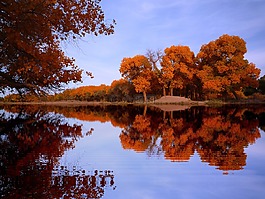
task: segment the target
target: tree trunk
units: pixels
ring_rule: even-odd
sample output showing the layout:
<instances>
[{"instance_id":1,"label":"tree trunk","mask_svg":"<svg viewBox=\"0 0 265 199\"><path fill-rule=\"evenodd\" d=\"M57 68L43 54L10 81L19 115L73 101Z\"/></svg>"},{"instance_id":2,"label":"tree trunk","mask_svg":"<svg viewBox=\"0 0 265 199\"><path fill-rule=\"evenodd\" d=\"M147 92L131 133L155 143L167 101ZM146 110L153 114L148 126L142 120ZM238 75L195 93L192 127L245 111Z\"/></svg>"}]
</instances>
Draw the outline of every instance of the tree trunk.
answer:
<instances>
[{"instance_id":1,"label":"tree trunk","mask_svg":"<svg viewBox=\"0 0 265 199\"><path fill-rule=\"evenodd\" d=\"M166 89L167 88L163 87L163 96L166 96Z\"/></svg>"},{"instance_id":2,"label":"tree trunk","mask_svg":"<svg viewBox=\"0 0 265 199\"><path fill-rule=\"evenodd\" d=\"M233 94L237 101L239 98L238 96L234 89L231 89L232 94Z\"/></svg>"},{"instance_id":3,"label":"tree trunk","mask_svg":"<svg viewBox=\"0 0 265 199\"><path fill-rule=\"evenodd\" d=\"M145 104L147 101L147 99L146 92L143 92L144 102Z\"/></svg>"},{"instance_id":4,"label":"tree trunk","mask_svg":"<svg viewBox=\"0 0 265 199\"><path fill-rule=\"evenodd\" d=\"M156 65L156 62L152 61L154 62L152 62L153 66L154 69L157 74L160 74L161 72Z\"/></svg>"},{"instance_id":5,"label":"tree trunk","mask_svg":"<svg viewBox=\"0 0 265 199\"><path fill-rule=\"evenodd\" d=\"M170 96L173 96L173 88L170 88Z\"/></svg>"}]
</instances>

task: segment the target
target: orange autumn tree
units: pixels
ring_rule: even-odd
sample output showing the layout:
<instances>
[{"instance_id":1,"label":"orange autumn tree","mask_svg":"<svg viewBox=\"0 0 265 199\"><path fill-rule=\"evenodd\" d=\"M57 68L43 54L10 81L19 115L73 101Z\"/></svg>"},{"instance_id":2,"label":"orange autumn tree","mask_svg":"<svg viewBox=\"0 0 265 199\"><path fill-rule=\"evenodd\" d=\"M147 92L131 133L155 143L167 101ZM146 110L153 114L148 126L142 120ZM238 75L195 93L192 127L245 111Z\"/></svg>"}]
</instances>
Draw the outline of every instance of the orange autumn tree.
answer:
<instances>
[{"instance_id":1,"label":"orange autumn tree","mask_svg":"<svg viewBox=\"0 0 265 199\"><path fill-rule=\"evenodd\" d=\"M90 101L104 101L108 92L110 88L110 86L103 84L97 86L93 85L87 86L83 86L76 88L72 89L68 89L61 93L53 95L50 100L60 101L61 100L71 100Z\"/></svg>"},{"instance_id":2,"label":"orange autumn tree","mask_svg":"<svg viewBox=\"0 0 265 199\"><path fill-rule=\"evenodd\" d=\"M165 49L165 54L162 59L161 65L162 67L161 72L162 70L162 74L160 80L160 81L163 86L163 92L164 96L166 94L165 89L168 88L170 89L170 94L172 97L173 93L173 89L177 88L177 89L181 90L185 88L186 87L188 83L190 83L193 77L194 69L194 54L190 49L188 46L172 46L170 47Z\"/></svg>"},{"instance_id":3,"label":"orange autumn tree","mask_svg":"<svg viewBox=\"0 0 265 199\"><path fill-rule=\"evenodd\" d=\"M150 81L152 78L152 67L150 63L147 58L143 55L137 55L131 58L124 58L121 63L120 68L120 72L123 78L124 78L133 84L135 88L135 91L139 93L141 92L143 93L144 101L145 102L147 101L147 97L146 94L148 90L150 90L151 83Z\"/></svg>"},{"instance_id":4,"label":"orange autumn tree","mask_svg":"<svg viewBox=\"0 0 265 199\"><path fill-rule=\"evenodd\" d=\"M145 55L148 59L149 61L152 66L152 78L151 83L152 81L151 88L150 92L156 95L159 96L163 93L161 93L162 89L161 85L159 81L161 77L161 66L160 64L162 60L163 55L164 55L163 51L159 49L157 50L155 50L147 49L147 51Z\"/></svg>"},{"instance_id":5,"label":"orange autumn tree","mask_svg":"<svg viewBox=\"0 0 265 199\"><path fill-rule=\"evenodd\" d=\"M201 70L198 73L198 77L202 80L203 88L205 93L213 92L218 94L227 95L232 93L237 100L238 96L237 92L242 91L243 88L248 87L253 87L255 88L259 85L257 80L261 71L252 63L249 63L247 59L244 58L244 54L247 52L246 43L243 39L237 36L232 36L225 34L220 37L216 40L202 46L197 56L199 66Z\"/></svg>"},{"instance_id":6,"label":"orange autumn tree","mask_svg":"<svg viewBox=\"0 0 265 199\"><path fill-rule=\"evenodd\" d=\"M133 96L135 92L133 85L128 82L128 81L122 78L118 80L113 80L113 81L110 86L110 88L108 92L109 97L109 101L130 101L130 100Z\"/></svg>"},{"instance_id":7,"label":"orange autumn tree","mask_svg":"<svg viewBox=\"0 0 265 199\"><path fill-rule=\"evenodd\" d=\"M0 73L0 91L4 92L7 89L16 90L21 94L29 92L40 94L59 88L65 83L81 81L81 75L82 71L75 65L73 58L67 57L61 49L60 42L66 40L71 41L83 37L87 34L92 34L96 35L103 34L108 35L113 33L115 21L108 24L106 23L103 11L100 5L100 0L47 0L43 1L37 0L8 0L0 2Z\"/></svg>"}]
</instances>

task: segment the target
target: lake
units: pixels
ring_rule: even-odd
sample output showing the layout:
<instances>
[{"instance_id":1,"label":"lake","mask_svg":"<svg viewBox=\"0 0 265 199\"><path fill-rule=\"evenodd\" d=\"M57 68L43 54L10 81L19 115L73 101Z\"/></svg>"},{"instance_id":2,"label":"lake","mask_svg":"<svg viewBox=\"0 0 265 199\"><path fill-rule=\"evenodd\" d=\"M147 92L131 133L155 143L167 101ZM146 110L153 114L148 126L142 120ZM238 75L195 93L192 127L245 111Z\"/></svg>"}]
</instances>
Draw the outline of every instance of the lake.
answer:
<instances>
[{"instance_id":1,"label":"lake","mask_svg":"<svg viewBox=\"0 0 265 199\"><path fill-rule=\"evenodd\" d=\"M172 198L188 199L193 198L260 199L265 197L265 107L261 105L209 107L202 106L192 107L182 110L164 111L156 107L132 106L52 106L0 105L0 198L105 198L124 199L137 198L141 199Z\"/></svg>"}]
</instances>

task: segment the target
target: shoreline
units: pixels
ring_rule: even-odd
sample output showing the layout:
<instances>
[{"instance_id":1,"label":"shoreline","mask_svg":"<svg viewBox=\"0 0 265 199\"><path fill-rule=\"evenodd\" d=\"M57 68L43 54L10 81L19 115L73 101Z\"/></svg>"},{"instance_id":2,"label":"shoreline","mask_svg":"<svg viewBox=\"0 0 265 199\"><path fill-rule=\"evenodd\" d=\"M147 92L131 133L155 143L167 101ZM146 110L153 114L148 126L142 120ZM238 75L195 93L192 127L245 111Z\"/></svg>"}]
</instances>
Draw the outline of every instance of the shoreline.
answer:
<instances>
[{"instance_id":1,"label":"shoreline","mask_svg":"<svg viewBox=\"0 0 265 199\"><path fill-rule=\"evenodd\" d=\"M118 102L98 101L86 101L68 100L64 100L62 101L47 101L27 102L0 102L0 105L145 105L162 106L169 105L188 106L186 105L195 106L200 106L221 105L228 105L239 104L237 105L251 104L256 105L265 104L265 101L257 100L241 100L235 101L237 100L231 101L215 101L217 100L209 101L191 101L193 100L185 101L176 101L166 102L168 101L160 102L153 101L151 102Z\"/></svg>"},{"instance_id":2,"label":"shoreline","mask_svg":"<svg viewBox=\"0 0 265 199\"><path fill-rule=\"evenodd\" d=\"M236 105L234 106L243 105L247 106L251 105L253 106L265 105L265 101L250 100L246 101L233 101L229 102L217 101L194 101L190 100L180 101L164 101L156 102L156 101L144 103L145 102L136 102L132 103L124 102L107 102L101 101L103 102L89 101L82 101L70 100L68 101L52 101L46 102L42 101L36 102L0 102L0 106L27 106L31 105L42 106L58 106L62 107L95 106L126 106L130 105L135 106L145 106L150 107L157 108L165 112L180 111L186 110L191 108L192 107L200 106L211 107L219 107L227 105Z\"/></svg>"}]
</instances>

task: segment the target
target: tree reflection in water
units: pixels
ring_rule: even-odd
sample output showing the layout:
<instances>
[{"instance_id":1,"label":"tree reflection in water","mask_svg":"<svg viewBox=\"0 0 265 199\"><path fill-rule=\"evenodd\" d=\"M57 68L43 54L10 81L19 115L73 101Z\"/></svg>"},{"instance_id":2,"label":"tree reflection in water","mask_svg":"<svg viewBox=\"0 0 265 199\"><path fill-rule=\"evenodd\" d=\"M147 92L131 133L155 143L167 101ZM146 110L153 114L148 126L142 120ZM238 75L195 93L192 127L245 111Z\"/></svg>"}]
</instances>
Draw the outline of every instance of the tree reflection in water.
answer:
<instances>
[{"instance_id":1,"label":"tree reflection in water","mask_svg":"<svg viewBox=\"0 0 265 199\"><path fill-rule=\"evenodd\" d=\"M117 126L121 128L120 141L124 149L132 149L138 152L145 152L149 156L162 156L171 161L189 161L196 151L203 162L208 162L209 165L214 166L223 171L243 169L246 164L246 156L244 149L255 142L260 136L259 128L264 129L265 106L225 106L216 108L199 106L180 111L166 112L153 107L129 106L97 106L52 107L53 111L58 112L68 117L74 117L86 121L90 121L111 122L113 126Z\"/></svg>"},{"instance_id":2,"label":"tree reflection in water","mask_svg":"<svg viewBox=\"0 0 265 199\"><path fill-rule=\"evenodd\" d=\"M0 176L0 181L1 187L0 192L0 196L6 198L78 198L82 197L87 198L101 198L104 194L104 188L109 187L114 188L114 176L112 171L94 171L88 172L81 169L63 167L58 167L58 161L65 151L74 147L75 142L82 137L82 126L74 124L70 125L62 115L49 112L34 106L28 107L15 107L8 107L9 112L5 111L0 112Z\"/></svg>"},{"instance_id":3,"label":"tree reflection in water","mask_svg":"<svg viewBox=\"0 0 265 199\"><path fill-rule=\"evenodd\" d=\"M241 170L246 164L246 160L247 156L244 151L245 148L254 143L260 137L259 124L259 118L264 117L259 114L264 114L265 110L260 107L254 108L241 109L237 107L223 107L219 108L197 107L193 107L183 111L169 112L161 114L158 112L151 112L141 115L136 115L134 121L129 125L123 129L120 138L123 148L128 149L132 149L137 152L144 151L148 154L163 154L165 158L174 161L189 161L197 150L202 162L208 162L210 166L215 166L226 173L230 170ZM156 152L152 151L156 148Z\"/></svg>"},{"instance_id":4,"label":"tree reflection in water","mask_svg":"<svg viewBox=\"0 0 265 199\"><path fill-rule=\"evenodd\" d=\"M149 107L119 106L86 106L82 107L78 106L65 107L55 106L32 107L24 106L20 107L14 106L0 107L6 111L0 111L0 173L1 197L15 198L99 198L103 196L106 188L115 189L113 172L108 170L102 171L95 170L91 171L86 171L81 168L68 168L64 166L59 166L59 160L66 150L74 148L77 140L92 133L93 129L86 133L82 133L82 126L75 124L70 125L65 118L70 117L85 121L91 121L110 122L114 126L122 129L119 138L123 148L145 153L149 156L162 156L166 159L175 162L189 161L196 151L200 157L202 162L206 162L224 172L243 169L246 164L247 155L244 151L249 145L255 143L260 136L259 128L264 129L265 107L250 107L244 108L235 106L231 107L227 106L217 108L203 107L192 107L183 111L164 112L156 108Z\"/></svg>"}]
</instances>

